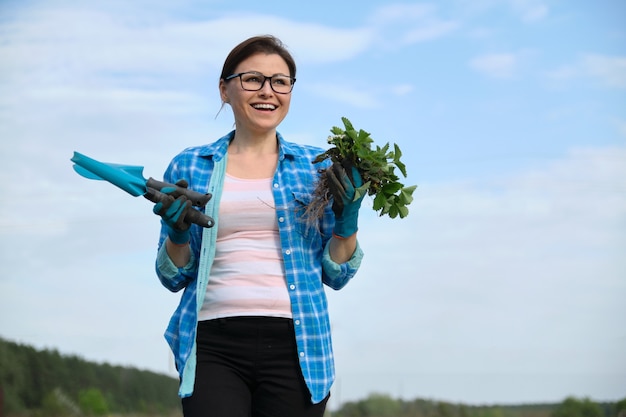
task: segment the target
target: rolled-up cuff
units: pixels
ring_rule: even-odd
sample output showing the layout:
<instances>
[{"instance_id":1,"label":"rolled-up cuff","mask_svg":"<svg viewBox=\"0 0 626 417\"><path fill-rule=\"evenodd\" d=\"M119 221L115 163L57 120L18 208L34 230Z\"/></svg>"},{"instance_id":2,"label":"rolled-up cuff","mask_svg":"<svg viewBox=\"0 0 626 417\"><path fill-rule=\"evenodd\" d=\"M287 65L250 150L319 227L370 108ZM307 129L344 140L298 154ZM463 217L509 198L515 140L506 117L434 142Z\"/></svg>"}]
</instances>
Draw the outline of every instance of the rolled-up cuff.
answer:
<instances>
[{"instance_id":1,"label":"rolled-up cuff","mask_svg":"<svg viewBox=\"0 0 626 417\"><path fill-rule=\"evenodd\" d=\"M171 279L177 276L182 270L189 271L194 267L195 260L192 252L189 261L185 266L181 268L177 267L171 259L167 251L165 242L159 249L157 256L157 267L165 279L166 278Z\"/></svg>"}]
</instances>

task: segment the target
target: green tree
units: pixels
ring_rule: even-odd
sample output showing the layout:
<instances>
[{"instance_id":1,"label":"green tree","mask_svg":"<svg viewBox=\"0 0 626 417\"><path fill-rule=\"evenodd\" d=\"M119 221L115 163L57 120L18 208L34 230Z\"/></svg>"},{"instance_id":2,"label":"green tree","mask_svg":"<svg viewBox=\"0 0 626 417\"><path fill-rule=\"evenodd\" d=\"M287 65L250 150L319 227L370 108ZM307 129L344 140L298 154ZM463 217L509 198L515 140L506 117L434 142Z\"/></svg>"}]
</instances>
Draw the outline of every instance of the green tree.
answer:
<instances>
[{"instance_id":1,"label":"green tree","mask_svg":"<svg viewBox=\"0 0 626 417\"><path fill-rule=\"evenodd\" d=\"M459 407L458 411L459 413L459 417L468 417L470 416L470 412L467 406L463 404L460 404Z\"/></svg>"},{"instance_id":2,"label":"green tree","mask_svg":"<svg viewBox=\"0 0 626 417\"><path fill-rule=\"evenodd\" d=\"M443 402L438 402L437 405L437 416L440 417L452 417L453 415L453 410L451 405L447 403Z\"/></svg>"},{"instance_id":3,"label":"green tree","mask_svg":"<svg viewBox=\"0 0 626 417\"><path fill-rule=\"evenodd\" d=\"M361 408L362 416L381 417L395 417L401 413L402 409L400 402L393 399L390 396L382 394L371 394L365 401L361 403Z\"/></svg>"},{"instance_id":4,"label":"green tree","mask_svg":"<svg viewBox=\"0 0 626 417\"><path fill-rule=\"evenodd\" d=\"M80 410L71 398L60 388L57 388L51 391L43 398L41 407L35 415L35 416L48 417L60 417L81 415Z\"/></svg>"},{"instance_id":5,"label":"green tree","mask_svg":"<svg viewBox=\"0 0 626 417\"><path fill-rule=\"evenodd\" d=\"M626 417L626 398L624 398L616 403L615 406L616 413L617 417Z\"/></svg>"},{"instance_id":6,"label":"green tree","mask_svg":"<svg viewBox=\"0 0 626 417\"><path fill-rule=\"evenodd\" d=\"M108 407L105 399L103 395L99 389L95 388L90 388L79 393L79 403L80 407L83 411L89 415L101 416L108 413Z\"/></svg>"},{"instance_id":7,"label":"green tree","mask_svg":"<svg viewBox=\"0 0 626 417\"><path fill-rule=\"evenodd\" d=\"M67 411L65 406L61 402L55 392L49 392L44 398L42 403L41 412L42 415L50 417L62 417L66 415Z\"/></svg>"},{"instance_id":8,"label":"green tree","mask_svg":"<svg viewBox=\"0 0 626 417\"><path fill-rule=\"evenodd\" d=\"M579 399L574 397L567 397L553 412L551 417L602 417L602 411L599 405L587 398L583 399Z\"/></svg>"}]
</instances>

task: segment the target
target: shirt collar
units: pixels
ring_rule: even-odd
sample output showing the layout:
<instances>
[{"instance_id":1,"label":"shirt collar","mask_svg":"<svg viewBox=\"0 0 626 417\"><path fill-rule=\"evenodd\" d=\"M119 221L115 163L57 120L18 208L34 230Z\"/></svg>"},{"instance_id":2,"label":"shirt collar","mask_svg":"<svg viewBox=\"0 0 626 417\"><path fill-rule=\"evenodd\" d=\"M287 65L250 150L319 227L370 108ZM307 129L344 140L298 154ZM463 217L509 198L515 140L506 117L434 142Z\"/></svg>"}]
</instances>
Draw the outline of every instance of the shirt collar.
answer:
<instances>
[{"instance_id":1,"label":"shirt collar","mask_svg":"<svg viewBox=\"0 0 626 417\"><path fill-rule=\"evenodd\" d=\"M198 155L205 157L211 157L217 161L221 160L227 153L228 145L235 135L235 129L213 143L201 147ZM298 155L298 151L292 143L285 141L281 134L278 132L276 133L279 145L279 160L282 160L286 157L292 158Z\"/></svg>"}]
</instances>

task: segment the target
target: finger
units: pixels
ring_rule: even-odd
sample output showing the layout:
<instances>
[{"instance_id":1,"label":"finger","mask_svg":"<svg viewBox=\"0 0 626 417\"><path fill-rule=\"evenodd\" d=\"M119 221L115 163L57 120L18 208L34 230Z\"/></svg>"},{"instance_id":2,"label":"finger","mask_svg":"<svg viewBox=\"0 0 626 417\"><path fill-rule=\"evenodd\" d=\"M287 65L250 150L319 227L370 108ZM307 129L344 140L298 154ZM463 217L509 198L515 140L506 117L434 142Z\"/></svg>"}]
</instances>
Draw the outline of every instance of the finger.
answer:
<instances>
[{"instance_id":1,"label":"finger","mask_svg":"<svg viewBox=\"0 0 626 417\"><path fill-rule=\"evenodd\" d=\"M191 202L184 197L180 200L180 205L175 217L176 218L175 222L175 226L180 230L185 230L189 229L190 225L186 220L185 222L186 214L191 206Z\"/></svg>"},{"instance_id":2,"label":"finger","mask_svg":"<svg viewBox=\"0 0 626 417\"><path fill-rule=\"evenodd\" d=\"M344 158L341 162L341 166L348 177L349 177L350 181L354 180L353 176L353 172L354 166L350 158Z\"/></svg>"},{"instance_id":3,"label":"finger","mask_svg":"<svg viewBox=\"0 0 626 417\"><path fill-rule=\"evenodd\" d=\"M344 209L344 205L343 200L339 199L333 199L333 202L331 207L336 217L340 217L342 214Z\"/></svg>"},{"instance_id":4,"label":"finger","mask_svg":"<svg viewBox=\"0 0 626 417\"><path fill-rule=\"evenodd\" d=\"M173 197L167 194L161 194L161 196L158 203L153 207L153 212L158 215L163 216L167 211L173 202L175 201Z\"/></svg>"},{"instance_id":5,"label":"finger","mask_svg":"<svg viewBox=\"0 0 626 417\"><path fill-rule=\"evenodd\" d=\"M359 171L356 167L352 166L349 172L351 173L351 180L354 187L355 188L357 188L363 185L363 180Z\"/></svg>"},{"instance_id":6,"label":"finger","mask_svg":"<svg viewBox=\"0 0 626 417\"><path fill-rule=\"evenodd\" d=\"M166 216L174 222L178 221L181 215L184 210L192 204L184 195L180 195L176 200L175 199L167 209Z\"/></svg>"},{"instance_id":7,"label":"finger","mask_svg":"<svg viewBox=\"0 0 626 417\"><path fill-rule=\"evenodd\" d=\"M174 184L182 188L188 188L188 182L184 179L180 179Z\"/></svg>"},{"instance_id":8,"label":"finger","mask_svg":"<svg viewBox=\"0 0 626 417\"><path fill-rule=\"evenodd\" d=\"M335 163L333 166L333 170L338 180L340 180L343 189L344 197L351 199L354 194L354 186L351 180L343 166L341 164Z\"/></svg>"},{"instance_id":9,"label":"finger","mask_svg":"<svg viewBox=\"0 0 626 417\"><path fill-rule=\"evenodd\" d=\"M177 216L181 207L182 203L180 199L177 199L168 207L165 213L165 216L173 222L175 222L178 220Z\"/></svg>"},{"instance_id":10,"label":"finger","mask_svg":"<svg viewBox=\"0 0 626 417\"><path fill-rule=\"evenodd\" d=\"M338 178L340 178L341 172L337 175L335 164L329 169L327 169L326 174L328 183L328 187L335 200L339 200L343 201L347 197L342 181ZM341 169L341 167L338 168Z\"/></svg>"}]
</instances>

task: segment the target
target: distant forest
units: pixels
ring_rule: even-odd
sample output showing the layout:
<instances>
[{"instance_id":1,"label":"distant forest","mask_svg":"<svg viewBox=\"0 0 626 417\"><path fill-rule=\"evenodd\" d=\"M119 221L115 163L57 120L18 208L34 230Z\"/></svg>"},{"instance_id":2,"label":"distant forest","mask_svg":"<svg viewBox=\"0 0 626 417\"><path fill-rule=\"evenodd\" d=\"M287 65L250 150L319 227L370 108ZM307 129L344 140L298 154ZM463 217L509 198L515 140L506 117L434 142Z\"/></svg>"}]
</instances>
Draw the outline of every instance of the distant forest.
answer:
<instances>
[{"instance_id":1,"label":"distant forest","mask_svg":"<svg viewBox=\"0 0 626 417\"><path fill-rule=\"evenodd\" d=\"M0 338L0 417L128 416L162 417L181 417L180 402L177 396L178 380L162 374L125 367L89 362L76 356L61 355L57 350L40 350ZM360 401L346 403L336 410L327 412L327 417L626 417L626 399L613 403L597 403L587 398L567 398L560 404L508 405L477 406L418 399L407 401L380 394L374 394Z\"/></svg>"},{"instance_id":2,"label":"distant forest","mask_svg":"<svg viewBox=\"0 0 626 417\"><path fill-rule=\"evenodd\" d=\"M340 409L332 413L332 417L626 417L626 398L616 403L597 403L587 398L581 398L569 397L559 404L492 405L475 405L457 404L419 399L407 401L398 399L394 399L387 395L373 394L366 399L343 404Z\"/></svg>"},{"instance_id":3,"label":"distant forest","mask_svg":"<svg viewBox=\"0 0 626 417\"><path fill-rule=\"evenodd\" d=\"M168 376L138 369L89 362L79 357L62 355L57 350L37 350L32 347L0 339L0 410L0 417L28 416L41 417L54 417L91 415L98 416L117 414L138 414L154 416L172 416L181 415L178 395L178 380Z\"/></svg>"}]
</instances>

